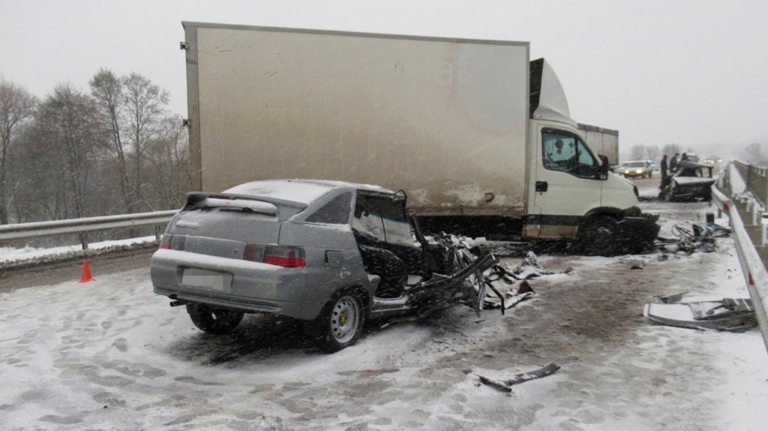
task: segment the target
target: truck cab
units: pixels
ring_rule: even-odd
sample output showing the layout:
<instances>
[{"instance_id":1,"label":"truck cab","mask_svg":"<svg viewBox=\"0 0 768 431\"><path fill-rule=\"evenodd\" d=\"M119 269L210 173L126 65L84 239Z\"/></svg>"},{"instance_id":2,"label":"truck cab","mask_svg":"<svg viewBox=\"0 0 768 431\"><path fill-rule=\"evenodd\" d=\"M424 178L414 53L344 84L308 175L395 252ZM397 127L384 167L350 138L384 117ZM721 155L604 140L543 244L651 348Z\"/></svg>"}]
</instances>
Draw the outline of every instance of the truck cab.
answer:
<instances>
[{"instance_id":1,"label":"truck cab","mask_svg":"<svg viewBox=\"0 0 768 431\"><path fill-rule=\"evenodd\" d=\"M531 63L531 108L532 116L529 126L528 148L529 162L529 197L526 221L523 234L524 238L548 240L576 240L586 253L606 255L619 251L623 244L649 244L659 231L654 217L641 217L637 189L632 183L608 172L608 158L595 153L586 141L575 121L570 118L569 109L562 87L554 72L544 60L540 59ZM624 237L631 235L641 235L641 241L627 241Z\"/></svg>"}]
</instances>

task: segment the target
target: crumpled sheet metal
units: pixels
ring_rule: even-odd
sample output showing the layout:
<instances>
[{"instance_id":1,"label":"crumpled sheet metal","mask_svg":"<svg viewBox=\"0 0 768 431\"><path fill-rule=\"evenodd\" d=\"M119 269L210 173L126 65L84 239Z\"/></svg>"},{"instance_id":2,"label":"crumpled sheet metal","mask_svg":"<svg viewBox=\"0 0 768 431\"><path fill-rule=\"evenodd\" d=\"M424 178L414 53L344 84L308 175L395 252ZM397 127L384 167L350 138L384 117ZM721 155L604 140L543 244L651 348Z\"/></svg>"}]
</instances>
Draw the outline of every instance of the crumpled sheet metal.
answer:
<instances>
[{"instance_id":1,"label":"crumpled sheet metal","mask_svg":"<svg viewBox=\"0 0 768 431\"><path fill-rule=\"evenodd\" d=\"M702 226L696 224L692 224L692 231L677 225L672 226L672 233L676 238L669 238L657 237L656 246L664 252L675 253L683 252L689 255L697 251L708 253L716 251L717 247L716 238L722 238L731 236L731 230L713 223L709 223Z\"/></svg>"},{"instance_id":2,"label":"crumpled sheet metal","mask_svg":"<svg viewBox=\"0 0 768 431\"><path fill-rule=\"evenodd\" d=\"M513 266L507 264L497 263L489 267L481 274L474 274L468 278L468 283L472 283L479 300L474 306L483 309L501 309L502 313L523 301L532 297L536 293L527 280L556 273L544 269L539 263L537 255L532 251L528 251L520 264ZM479 257L471 252L466 241L461 238L456 238L455 243L458 258L468 264ZM570 268L565 273L572 272Z\"/></svg>"}]
</instances>

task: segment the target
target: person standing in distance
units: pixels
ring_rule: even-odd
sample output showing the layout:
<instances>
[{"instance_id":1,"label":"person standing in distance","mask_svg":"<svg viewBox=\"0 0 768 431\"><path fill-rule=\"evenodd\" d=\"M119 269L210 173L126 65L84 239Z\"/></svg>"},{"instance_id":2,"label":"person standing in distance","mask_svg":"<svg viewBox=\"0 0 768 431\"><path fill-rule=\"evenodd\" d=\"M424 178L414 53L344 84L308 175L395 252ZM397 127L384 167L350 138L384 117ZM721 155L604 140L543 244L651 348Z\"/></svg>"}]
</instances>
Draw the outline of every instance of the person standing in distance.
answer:
<instances>
[{"instance_id":1,"label":"person standing in distance","mask_svg":"<svg viewBox=\"0 0 768 431\"><path fill-rule=\"evenodd\" d=\"M674 173L676 170L678 163L677 157L679 154L680 153L675 153L672 158L669 164L669 169L671 173Z\"/></svg>"}]
</instances>

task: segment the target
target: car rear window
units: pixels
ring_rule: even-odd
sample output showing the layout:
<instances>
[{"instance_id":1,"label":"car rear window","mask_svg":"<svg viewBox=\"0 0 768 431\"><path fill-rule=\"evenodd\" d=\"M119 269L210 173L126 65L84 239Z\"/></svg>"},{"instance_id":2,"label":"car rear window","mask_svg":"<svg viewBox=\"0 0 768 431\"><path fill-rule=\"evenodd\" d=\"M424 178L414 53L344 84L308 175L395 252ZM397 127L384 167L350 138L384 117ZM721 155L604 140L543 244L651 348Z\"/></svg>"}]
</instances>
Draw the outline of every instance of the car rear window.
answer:
<instances>
[{"instance_id":1,"label":"car rear window","mask_svg":"<svg viewBox=\"0 0 768 431\"><path fill-rule=\"evenodd\" d=\"M227 193L239 194L278 199L300 203L307 205L334 189L331 186L297 181L258 181L240 185L224 191Z\"/></svg>"},{"instance_id":2,"label":"car rear window","mask_svg":"<svg viewBox=\"0 0 768 431\"><path fill-rule=\"evenodd\" d=\"M351 211L352 193L344 193L334 198L312 214L306 218L306 222L312 223L345 224L349 222L350 215Z\"/></svg>"}]
</instances>

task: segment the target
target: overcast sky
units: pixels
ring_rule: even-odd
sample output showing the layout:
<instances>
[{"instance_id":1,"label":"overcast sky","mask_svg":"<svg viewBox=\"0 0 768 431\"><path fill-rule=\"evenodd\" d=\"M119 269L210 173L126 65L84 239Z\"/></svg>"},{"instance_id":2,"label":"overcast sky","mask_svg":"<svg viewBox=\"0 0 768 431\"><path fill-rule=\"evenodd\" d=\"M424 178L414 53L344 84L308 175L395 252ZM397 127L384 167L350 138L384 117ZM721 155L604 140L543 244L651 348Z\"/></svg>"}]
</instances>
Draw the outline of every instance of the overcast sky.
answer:
<instances>
[{"instance_id":1,"label":"overcast sky","mask_svg":"<svg viewBox=\"0 0 768 431\"><path fill-rule=\"evenodd\" d=\"M619 130L623 154L634 144L661 145L672 142L696 149L704 157L715 151L727 155L730 149L753 142L768 143L768 1L701 0L575 1L426 1L300 1L158 1L52 1L0 0L0 75L42 97L59 82L70 82L85 90L89 79L103 66L121 75L136 71L172 93L171 110L186 117L186 83L184 55L178 46L185 36L180 21L187 21L486 39L530 41L532 59L545 57L555 70L565 89L574 120Z\"/></svg>"}]
</instances>

